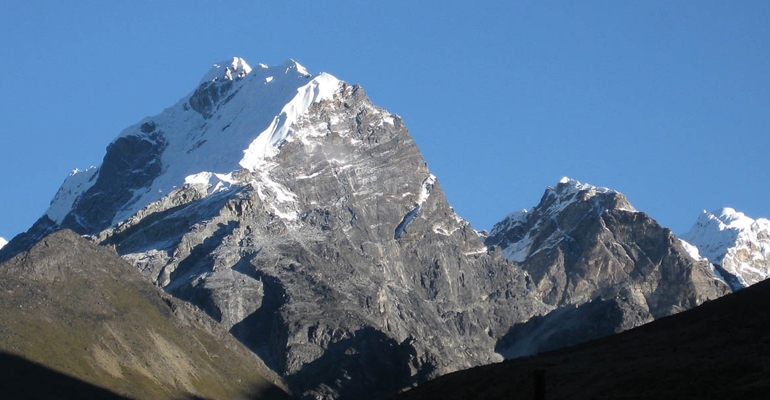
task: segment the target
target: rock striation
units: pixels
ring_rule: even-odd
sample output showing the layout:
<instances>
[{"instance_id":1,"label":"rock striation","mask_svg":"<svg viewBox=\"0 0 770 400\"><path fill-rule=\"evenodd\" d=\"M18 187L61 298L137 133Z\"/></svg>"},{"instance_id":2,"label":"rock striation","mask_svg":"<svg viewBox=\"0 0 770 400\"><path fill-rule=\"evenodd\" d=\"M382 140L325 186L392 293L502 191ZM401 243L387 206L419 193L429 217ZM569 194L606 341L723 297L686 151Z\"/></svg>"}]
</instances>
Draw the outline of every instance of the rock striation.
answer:
<instances>
[{"instance_id":1,"label":"rock striation","mask_svg":"<svg viewBox=\"0 0 770 400\"><path fill-rule=\"evenodd\" d=\"M74 172L67 178L44 216L0 250L0 262L30 249L49 233L68 228L114 250L153 284L201 309L285 380L294 394L305 399L384 398L417 383L450 372L580 342L624 330L719 297L730 290L708 262L690 256L683 242L642 212L636 211L621 193L565 179L547 191L535 209L510 215L483 238L449 206L438 179L432 175L400 117L372 104L363 89L324 73L313 75L293 60L271 67L261 64L253 68L238 58L215 64L193 91L167 110L127 128L108 146L101 166Z\"/></svg>"},{"instance_id":2,"label":"rock striation","mask_svg":"<svg viewBox=\"0 0 770 400\"><path fill-rule=\"evenodd\" d=\"M293 60L276 67L244 68L240 58L214 67L196 90L169 109L124 131L109 147L102 166L72 175L64 184L45 216L28 232L8 244L17 250L35 242L44 233L68 227L115 251L157 285L204 310L284 378L294 393L304 398L379 398L426 379L457 370L501 360L493 345L512 326L550 308L531 294L527 272L487 248L468 222L457 216L448 204L437 178L431 174L401 118L373 105L361 87L347 84L327 74L311 75Z\"/></svg>"},{"instance_id":3,"label":"rock striation","mask_svg":"<svg viewBox=\"0 0 770 400\"><path fill-rule=\"evenodd\" d=\"M564 177L555 188L548 188L537 206L530 210L511 214L493 228L485 243L492 248L500 247L504 256L519 263L531 278L536 296L555 309L549 314L514 326L497 346L498 350L508 358L561 347L619 332L695 306L728 293L730 289L708 262L691 257L681 240L646 214L636 210L621 193L605 188L595 187Z\"/></svg>"}]
</instances>

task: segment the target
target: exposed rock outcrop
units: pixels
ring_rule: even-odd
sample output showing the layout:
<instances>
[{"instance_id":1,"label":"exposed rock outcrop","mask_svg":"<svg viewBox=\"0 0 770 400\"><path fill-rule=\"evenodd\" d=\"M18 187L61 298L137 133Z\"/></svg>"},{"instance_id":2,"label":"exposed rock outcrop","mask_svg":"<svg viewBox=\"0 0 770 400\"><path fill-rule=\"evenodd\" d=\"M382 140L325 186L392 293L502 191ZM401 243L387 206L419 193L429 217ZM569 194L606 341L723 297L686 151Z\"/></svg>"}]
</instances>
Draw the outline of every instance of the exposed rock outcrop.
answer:
<instances>
[{"instance_id":1,"label":"exposed rock outcrop","mask_svg":"<svg viewBox=\"0 0 770 400\"><path fill-rule=\"evenodd\" d=\"M519 262L532 278L534 290L543 301L558 309L541 320L528 322L526 326L515 326L497 346L500 351L510 356L522 355L581 342L621 331L695 306L728 293L730 289L708 262L692 258L678 238L643 212L636 211L621 193L605 188L598 188L565 178L554 188L547 189L539 204L530 211L514 213L495 226L486 240L487 245L501 247L504 255ZM565 328L564 317L571 321L580 320L583 325L603 321L592 329ZM528 342L529 346L513 343L516 337ZM605 314L610 311L618 316L608 320ZM531 337L524 338L523 332L531 332Z\"/></svg>"}]
</instances>

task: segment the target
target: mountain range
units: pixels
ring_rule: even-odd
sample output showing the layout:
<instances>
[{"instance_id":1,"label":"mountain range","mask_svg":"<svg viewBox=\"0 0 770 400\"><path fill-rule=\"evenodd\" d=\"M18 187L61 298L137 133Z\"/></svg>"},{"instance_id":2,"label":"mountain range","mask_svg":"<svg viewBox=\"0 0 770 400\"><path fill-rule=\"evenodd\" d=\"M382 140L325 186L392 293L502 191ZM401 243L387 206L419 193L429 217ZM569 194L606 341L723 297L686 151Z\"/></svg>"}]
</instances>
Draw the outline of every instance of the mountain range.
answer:
<instances>
[{"instance_id":1,"label":"mountain range","mask_svg":"<svg viewBox=\"0 0 770 400\"><path fill-rule=\"evenodd\" d=\"M488 233L476 231L450 207L437 177L432 175L400 117L372 104L363 89L324 73L313 75L292 59L275 67L260 64L253 69L240 57L213 65L193 91L162 112L125 129L109 144L101 166L73 171L60 188L46 213L28 230L0 249L0 268L10 270L58 231L72 231L94 243L94 247L116 253L146 280L209 318L245 346L241 350L265 367L260 376L304 399L384 398L413 385L458 370L555 349L610 335L689 309L767 277L770 224L727 209L701 217L683 240L632 205L621 193L563 178L530 210L510 214ZM91 382L115 389L115 383Z\"/></svg>"}]
</instances>

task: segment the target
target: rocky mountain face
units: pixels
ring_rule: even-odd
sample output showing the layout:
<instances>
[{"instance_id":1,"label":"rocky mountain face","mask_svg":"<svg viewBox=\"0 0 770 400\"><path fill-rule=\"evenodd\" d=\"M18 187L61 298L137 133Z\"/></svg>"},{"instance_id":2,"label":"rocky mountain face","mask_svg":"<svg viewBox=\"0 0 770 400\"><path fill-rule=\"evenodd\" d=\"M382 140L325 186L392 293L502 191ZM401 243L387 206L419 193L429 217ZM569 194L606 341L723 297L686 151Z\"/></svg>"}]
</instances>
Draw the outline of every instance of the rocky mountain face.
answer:
<instances>
[{"instance_id":1,"label":"rocky mountain face","mask_svg":"<svg viewBox=\"0 0 770 400\"><path fill-rule=\"evenodd\" d=\"M624 330L721 296L730 290L708 262L690 256L684 243L645 214L634 210L622 194L566 179L546 191L540 204L530 211L511 214L484 239L449 207L438 179L431 174L400 117L372 104L361 87L347 84L326 73L312 75L294 60L272 67L260 64L253 69L240 58L215 65L191 93L173 106L126 129L108 147L101 166L69 175L41 220L0 250L0 262L29 249L50 233L68 228L114 251L140 271L145 278L167 292L200 308L284 379L298 397L310 399L383 398L421 381L461 369L576 343Z\"/></svg>"},{"instance_id":2,"label":"rocky mountain face","mask_svg":"<svg viewBox=\"0 0 770 400\"><path fill-rule=\"evenodd\" d=\"M546 399L765 399L770 388L770 348L767 344L770 340L770 282L761 282L747 288L670 317L661 319L631 330L592 342L531 357L526 357L446 375L394 397L398 400L426 400L496 399L529 400L535 398L536 371L540 371Z\"/></svg>"},{"instance_id":3,"label":"rocky mountain face","mask_svg":"<svg viewBox=\"0 0 770 400\"><path fill-rule=\"evenodd\" d=\"M282 381L209 317L184 302L175 299L149 283L138 271L107 248L94 245L71 231L61 230L44 238L28 251L17 255L0 266L0 352L23 357L54 371L71 376L30 381L29 377L19 377L23 382L15 381L3 397L41 392L46 385L77 387L96 385L128 398L170 399L187 397L210 398L250 398L281 399L290 397L280 388ZM86 382L79 385L67 383L76 379ZM50 393L58 397L68 397L69 393Z\"/></svg>"},{"instance_id":4,"label":"rocky mountain face","mask_svg":"<svg viewBox=\"0 0 770 400\"><path fill-rule=\"evenodd\" d=\"M691 230L682 235L682 239L695 246L699 255L707 259L716 266L719 272L735 291L754 284L770 277L770 221L763 218L755 220L731 208L724 208L710 213L705 211L700 215Z\"/></svg>"},{"instance_id":5,"label":"rocky mountain face","mask_svg":"<svg viewBox=\"0 0 770 400\"><path fill-rule=\"evenodd\" d=\"M537 206L531 210L514 213L496 225L485 240L489 247L500 247L504 256L519 263L531 278L536 295L555 310L548 314L514 326L497 345L497 350L509 358L573 344L619 332L695 306L728 293L730 289L708 262L691 257L679 239L644 213L636 210L621 193L605 188L600 188L563 178L555 188L548 188Z\"/></svg>"},{"instance_id":6,"label":"rocky mountain face","mask_svg":"<svg viewBox=\"0 0 770 400\"><path fill-rule=\"evenodd\" d=\"M489 251L474 230L450 208L437 179L431 174L400 118L373 105L360 87L348 85L327 74L312 76L292 60L281 66L249 69L237 58L230 64L209 73L198 88L175 106L124 131L109 147L101 167L77 173L68 178L46 214L29 232L14 239L9 246L22 249L43 233L68 227L114 249L153 282L175 296L199 306L257 354L303 398L374 398L387 396L404 387L447 372L500 360L494 349L495 342L511 326L549 309L530 293L528 275L516 265Z\"/></svg>"}]
</instances>

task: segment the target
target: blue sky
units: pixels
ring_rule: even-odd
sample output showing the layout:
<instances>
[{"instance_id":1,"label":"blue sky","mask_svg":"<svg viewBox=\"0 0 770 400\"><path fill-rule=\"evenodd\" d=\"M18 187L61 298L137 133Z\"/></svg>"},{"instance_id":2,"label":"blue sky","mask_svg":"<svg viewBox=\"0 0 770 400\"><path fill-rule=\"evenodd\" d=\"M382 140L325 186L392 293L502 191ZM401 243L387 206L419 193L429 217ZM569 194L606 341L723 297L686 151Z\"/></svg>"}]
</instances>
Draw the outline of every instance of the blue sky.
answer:
<instances>
[{"instance_id":1,"label":"blue sky","mask_svg":"<svg viewBox=\"0 0 770 400\"><path fill-rule=\"evenodd\" d=\"M511 2L395 1L378 3L347 1L238 2L234 1L68 2L31 0L6 2L0 15L0 127L0 236L7 238L27 229L43 212L70 170L99 164L108 143L125 127L162 110L190 92L213 63L238 55L252 63L278 64L293 57L312 73L326 71L347 82L361 84L376 104L401 116L457 212L479 229L488 229L511 211L535 206L546 187L555 185L562 176L623 191L635 206L679 234L689 229L701 211L731 206L753 217L769 217L770 127L770 2L596 1Z\"/></svg>"}]
</instances>

